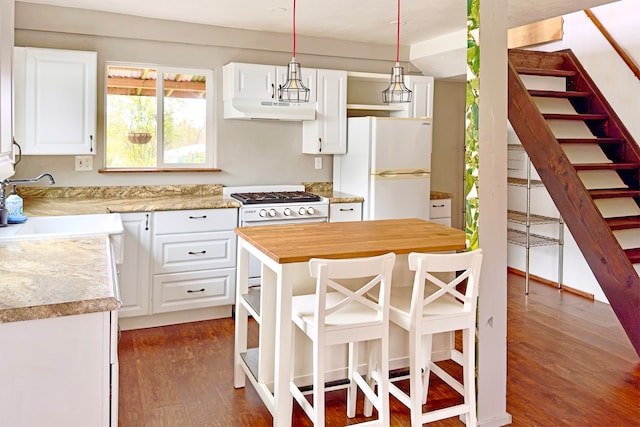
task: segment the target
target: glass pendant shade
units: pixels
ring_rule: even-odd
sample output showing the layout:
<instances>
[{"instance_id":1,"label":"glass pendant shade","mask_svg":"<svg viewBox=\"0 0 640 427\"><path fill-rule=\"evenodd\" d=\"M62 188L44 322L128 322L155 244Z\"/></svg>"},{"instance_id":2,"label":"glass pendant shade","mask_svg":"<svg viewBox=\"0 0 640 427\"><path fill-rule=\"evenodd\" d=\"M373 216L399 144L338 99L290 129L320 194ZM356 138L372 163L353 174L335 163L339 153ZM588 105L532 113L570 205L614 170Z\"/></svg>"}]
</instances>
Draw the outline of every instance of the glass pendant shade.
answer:
<instances>
[{"instance_id":1,"label":"glass pendant shade","mask_svg":"<svg viewBox=\"0 0 640 427\"><path fill-rule=\"evenodd\" d=\"M287 80L279 89L279 100L282 101L297 103L308 102L311 90L304 85L301 79L300 64L295 61L295 57L294 56L288 65Z\"/></svg>"},{"instance_id":2,"label":"glass pendant shade","mask_svg":"<svg viewBox=\"0 0 640 427\"><path fill-rule=\"evenodd\" d=\"M383 103L409 103L412 99L412 91L407 88L404 82L403 68L396 63L396 66L392 68L391 80L389 86L382 92Z\"/></svg>"}]
</instances>

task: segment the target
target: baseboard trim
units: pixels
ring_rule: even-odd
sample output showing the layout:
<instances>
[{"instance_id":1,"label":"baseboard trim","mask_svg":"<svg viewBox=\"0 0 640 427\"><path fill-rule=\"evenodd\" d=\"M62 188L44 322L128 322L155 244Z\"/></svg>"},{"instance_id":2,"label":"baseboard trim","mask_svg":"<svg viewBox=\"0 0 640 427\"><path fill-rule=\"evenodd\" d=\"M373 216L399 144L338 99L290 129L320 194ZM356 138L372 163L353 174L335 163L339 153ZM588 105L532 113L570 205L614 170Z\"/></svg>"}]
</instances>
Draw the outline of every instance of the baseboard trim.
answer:
<instances>
[{"instance_id":1,"label":"baseboard trim","mask_svg":"<svg viewBox=\"0 0 640 427\"><path fill-rule=\"evenodd\" d=\"M595 298L594 295L571 287L563 284L560 289L562 291L574 294L590 300L594 302ZM529 273L529 278L534 281L540 284L556 288L558 288L558 283ZM514 274L518 275L522 277L526 277L526 272L516 269L512 267L507 267L507 271Z\"/></svg>"}]
</instances>

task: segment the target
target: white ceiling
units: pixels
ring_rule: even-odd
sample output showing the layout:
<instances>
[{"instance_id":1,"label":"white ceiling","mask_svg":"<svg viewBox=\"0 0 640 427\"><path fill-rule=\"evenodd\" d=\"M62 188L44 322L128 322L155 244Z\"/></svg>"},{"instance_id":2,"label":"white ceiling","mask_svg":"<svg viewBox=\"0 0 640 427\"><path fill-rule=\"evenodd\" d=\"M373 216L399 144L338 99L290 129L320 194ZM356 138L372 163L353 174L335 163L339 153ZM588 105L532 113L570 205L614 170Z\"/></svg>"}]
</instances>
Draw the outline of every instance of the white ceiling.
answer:
<instances>
[{"instance_id":1,"label":"white ceiling","mask_svg":"<svg viewBox=\"0 0 640 427\"><path fill-rule=\"evenodd\" d=\"M288 33L292 31L292 12L293 0L69 0L18 0L18 1L96 10L155 18L246 29ZM299 35L389 44L395 44L397 5L395 0L303 0L298 2L296 9L296 28ZM466 0L403 0L401 4L401 45L411 45L466 28ZM509 27L521 25L614 1L610 0L508 0Z\"/></svg>"}]
</instances>

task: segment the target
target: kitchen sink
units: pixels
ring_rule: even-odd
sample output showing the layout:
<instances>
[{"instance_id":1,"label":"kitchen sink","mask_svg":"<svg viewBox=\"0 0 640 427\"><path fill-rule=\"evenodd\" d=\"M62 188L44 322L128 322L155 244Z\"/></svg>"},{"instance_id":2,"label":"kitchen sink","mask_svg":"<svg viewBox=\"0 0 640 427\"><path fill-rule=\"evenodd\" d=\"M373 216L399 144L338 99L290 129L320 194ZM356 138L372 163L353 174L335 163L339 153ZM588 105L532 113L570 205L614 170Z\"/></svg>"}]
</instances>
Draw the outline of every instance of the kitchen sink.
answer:
<instances>
[{"instance_id":1,"label":"kitchen sink","mask_svg":"<svg viewBox=\"0 0 640 427\"><path fill-rule=\"evenodd\" d=\"M123 230L120 214L102 214L55 216L31 217L25 222L20 224L10 224L6 227L0 228L0 240L9 239L19 239L37 237L50 237L73 236L103 234L121 234Z\"/></svg>"},{"instance_id":2,"label":"kitchen sink","mask_svg":"<svg viewBox=\"0 0 640 427\"><path fill-rule=\"evenodd\" d=\"M122 245L123 227L120 214L115 212L110 214L97 214L31 217L26 222L19 224L10 224L5 227L0 227L0 241L33 239L40 238L58 238L104 234L109 235L113 244L115 256L118 263L122 261Z\"/></svg>"}]
</instances>

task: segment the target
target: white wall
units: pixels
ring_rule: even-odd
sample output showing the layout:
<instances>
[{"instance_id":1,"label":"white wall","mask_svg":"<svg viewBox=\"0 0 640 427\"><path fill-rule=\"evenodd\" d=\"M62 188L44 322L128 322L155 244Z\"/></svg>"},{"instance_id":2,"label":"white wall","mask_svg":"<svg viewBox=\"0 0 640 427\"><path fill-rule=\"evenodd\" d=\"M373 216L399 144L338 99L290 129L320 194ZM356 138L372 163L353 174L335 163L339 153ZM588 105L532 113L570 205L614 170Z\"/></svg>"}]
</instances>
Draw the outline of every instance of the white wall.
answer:
<instances>
[{"instance_id":1,"label":"white wall","mask_svg":"<svg viewBox=\"0 0 640 427\"><path fill-rule=\"evenodd\" d=\"M640 141L640 121L636 119L640 114L640 83L630 70L583 11L564 16L564 35L563 40L532 48L537 50L552 51L571 49L632 134L636 141ZM613 37L633 59L636 63L640 63L640 39L637 35L637 17L640 12L640 3L636 0L623 0L591 9ZM567 228L565 226L564 269L564 284L593 295L597 300L608 302ZM557 281L558 258L558 249L556 245L531 249L530 273L552 281ZM549 216L558 216L557 210L543 187L542 189L532 189L532 211ZM509 245L508 266L524 271L525 266L525 248ZM525 191L521 188L509 188L509 208L523 210L526 205ZM535 228L543 235L557 236L557 226L539 226ZM510 171L510 176L526 177L526 173L523 169L519 171ZM511 130L509 134L510 142L520 143ZM534 168L532 176L539 180Z\"/></svg>"}]
</instances>

